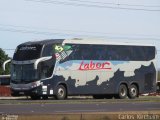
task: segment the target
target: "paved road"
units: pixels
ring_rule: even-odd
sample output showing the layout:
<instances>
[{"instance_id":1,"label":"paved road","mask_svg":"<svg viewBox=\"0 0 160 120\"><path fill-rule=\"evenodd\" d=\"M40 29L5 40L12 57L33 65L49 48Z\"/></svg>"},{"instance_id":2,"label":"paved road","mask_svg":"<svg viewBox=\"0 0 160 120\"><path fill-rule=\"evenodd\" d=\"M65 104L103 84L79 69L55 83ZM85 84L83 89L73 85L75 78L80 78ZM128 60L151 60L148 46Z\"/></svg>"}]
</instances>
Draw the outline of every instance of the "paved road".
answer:
<instances>
[{"instance_id":1,"label":"paved road","mask_svg":"<svg viewBox=\"0 0 160 120\"><path fill-rule=\"evenodd\" d=\"M85 103L81 102L83 103L62 103L58 104L48 103L49 104L43 103L24 104L0 104L0 114L46 114L65 113L84 113L89 112L87 113L94 112L115 112L132 111L151 111L156 110L160 111L160 102L128 102L124 103L120 102L116 103L115 102L103 103L104 102L97 103L99 102L93 103Z\"/></svg>"}]
</instances>

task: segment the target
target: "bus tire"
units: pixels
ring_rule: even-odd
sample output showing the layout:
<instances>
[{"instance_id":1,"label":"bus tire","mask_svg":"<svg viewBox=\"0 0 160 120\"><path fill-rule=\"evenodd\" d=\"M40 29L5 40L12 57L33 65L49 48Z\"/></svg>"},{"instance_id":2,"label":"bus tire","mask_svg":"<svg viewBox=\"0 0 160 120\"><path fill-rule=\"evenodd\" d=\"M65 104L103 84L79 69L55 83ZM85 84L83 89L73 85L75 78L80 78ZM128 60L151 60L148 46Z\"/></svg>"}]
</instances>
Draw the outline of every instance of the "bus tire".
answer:
<instances>
[{"instance_id":1,"label":"bus tire","mask_svg":"<svg viewBox=\"0 0 160 120\"><path fill-rule=\"evenodd\" d=\"M62 85L58 85L57 90L56 88L56 93L55 98L58 100L63 100L67 98L67 93L66 88Z\"/></svg>"},{"instance_id":2,"label":"bus tire","mask_svg":"<svg viewBox=\"0 0 160 120\"><path fill-rule=\"evenodd\" d=\"M128 95L130 99L133 99L137 97L138 95L138 89L136 85L132 84L129 89L129 95Z\"/></svg>"},{"instance_id":3,"label":"bus tire","mask_svg":"<svg viewBox=\"0 0 160 120\"><path fill-rule=\"evenodd\" d=\"M128 91L126 85L122 84L119 86L118 95L117 94L115 98L124 99L127 97Z\"/></svg>"}]
</instances>

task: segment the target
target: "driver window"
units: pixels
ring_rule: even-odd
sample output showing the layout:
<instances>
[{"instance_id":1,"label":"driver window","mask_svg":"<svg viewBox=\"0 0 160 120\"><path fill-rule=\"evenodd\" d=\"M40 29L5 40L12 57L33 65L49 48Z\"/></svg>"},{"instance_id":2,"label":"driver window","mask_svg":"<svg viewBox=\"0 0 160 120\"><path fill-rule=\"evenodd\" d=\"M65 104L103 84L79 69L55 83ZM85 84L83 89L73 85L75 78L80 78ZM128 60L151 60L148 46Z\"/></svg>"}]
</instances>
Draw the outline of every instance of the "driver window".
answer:
<instances>
[{"instance_id":1,"label":"driver window","mask_svg":"<svg viewBox=\"0 0 160 120\"><path fill-rule=\"evenodd\" d=\"M40 78L43 79L51 77L54 69L55 61L56 60L51 59L43 62L42 61L39 65L40 69L39 73L40 71Z\"/></svg>"},{"instance_id":2,"label":"driver window","mask_svg":"<svg viewBox=\"0 0 160 120\"><path fill-rule=\"evenodd\" d=\"M42 56L44 57L48 56L52 56L54 52L53 45L54 44L48 44L50 45L46 45L44 46Z\"/></svg>"}]
</instances>

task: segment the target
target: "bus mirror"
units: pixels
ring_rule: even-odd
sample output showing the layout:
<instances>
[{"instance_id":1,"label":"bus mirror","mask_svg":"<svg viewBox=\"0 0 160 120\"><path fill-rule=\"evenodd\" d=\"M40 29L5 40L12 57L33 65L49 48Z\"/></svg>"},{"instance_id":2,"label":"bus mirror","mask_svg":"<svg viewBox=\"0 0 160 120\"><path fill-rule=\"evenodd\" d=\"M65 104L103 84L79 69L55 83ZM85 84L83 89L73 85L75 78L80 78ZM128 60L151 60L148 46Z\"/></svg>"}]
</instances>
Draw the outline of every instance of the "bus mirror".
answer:
<instances>
[{"instance_id":1,"label":"bus mirror","mask_svg":"<svg viewBox=\"0 0 160 120\"><path fill-rule=\"evenodd\" d=\"M6 64L12 61L11 60L11 59L7 60L3 63L3 69L5 72L6 68Z\"/></svg>"},{"instance_id":2,"label":"bus mirror","mask_svg":"<svg viewBox=\"0 0 160 120\"><path fill-rule=\"evenodd\" d=\"M34 64L34 69L37 69L39 63L43 61L45 61L53 58L51 57L53 56L49 56L47 57L43 57L36 60Z\"/></svg>"}]
</instances>

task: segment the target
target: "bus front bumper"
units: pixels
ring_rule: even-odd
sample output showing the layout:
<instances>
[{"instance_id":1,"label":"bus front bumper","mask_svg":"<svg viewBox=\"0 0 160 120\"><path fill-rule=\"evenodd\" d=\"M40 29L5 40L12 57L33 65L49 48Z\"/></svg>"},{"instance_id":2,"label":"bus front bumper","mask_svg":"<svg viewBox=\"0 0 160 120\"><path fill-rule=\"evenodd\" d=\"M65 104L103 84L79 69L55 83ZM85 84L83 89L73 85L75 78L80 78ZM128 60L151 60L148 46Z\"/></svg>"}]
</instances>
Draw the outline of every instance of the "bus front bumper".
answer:
<instances>
[{"instance_id":1,"label":"bus front bumper","mask_svg":"<svg viewBox=\"0 0 160 120\"><path fill-rule=\"evenodd\" d=\"M24 96L37 95L41 93L42 87L40 83L40 81L35 81L37 82L34 82L26 84L16 84L12 83L10 84L11 88L11 95L14 96Z\"/></svg>"}]
</instances>

